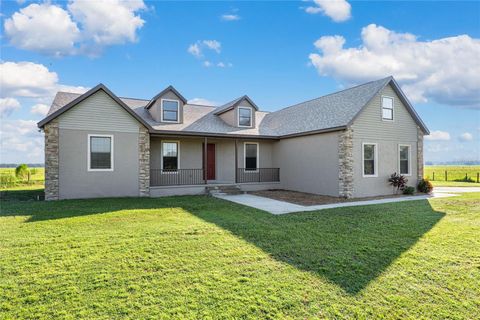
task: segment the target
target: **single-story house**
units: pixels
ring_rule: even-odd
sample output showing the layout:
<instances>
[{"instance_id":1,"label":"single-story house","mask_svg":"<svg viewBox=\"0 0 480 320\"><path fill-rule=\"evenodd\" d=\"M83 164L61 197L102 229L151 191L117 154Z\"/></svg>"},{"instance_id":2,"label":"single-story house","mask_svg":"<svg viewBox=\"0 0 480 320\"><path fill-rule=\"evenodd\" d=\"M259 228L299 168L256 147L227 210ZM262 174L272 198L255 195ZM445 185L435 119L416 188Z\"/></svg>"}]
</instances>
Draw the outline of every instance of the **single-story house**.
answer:
<instances>
[{"instance_id":1,"label":"single-story house","mask_svg":"<svg viewBox=\"0 0 480 320\"><path fill-rule=\"evenodd\" d=\"M274 112L263 111L252 99L245 95L218 107L191 104L171 85L149 100L118 97L101 83L84 94L58 92L46 117L37 124L45 132L45 195L48 200L76 198L201 194L213 186L234 186L244 191L268 189L283 189L348 198L392 194L392 188L386 181L394 171L408 177L409 185L415 185L423 176L423 138L429 131L393 77L387 77L284 108Z\"/></svg>"}]
</instances>

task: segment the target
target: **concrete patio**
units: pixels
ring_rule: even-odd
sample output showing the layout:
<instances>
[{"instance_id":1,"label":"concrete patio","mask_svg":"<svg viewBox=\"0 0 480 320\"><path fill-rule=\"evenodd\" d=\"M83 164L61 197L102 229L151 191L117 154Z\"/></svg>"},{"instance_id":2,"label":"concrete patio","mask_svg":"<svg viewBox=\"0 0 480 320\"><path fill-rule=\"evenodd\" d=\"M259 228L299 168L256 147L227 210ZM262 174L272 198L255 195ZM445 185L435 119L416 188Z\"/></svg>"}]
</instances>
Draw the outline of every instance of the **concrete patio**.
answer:
<instances>
[{"instance_id":1,"label":"concrete patio","mask_svg":"<svg viewBox=\"0 0 480 320\"><path fill-rule=\"evenodd\" d=\"M254 208L268 212L272 214L277 215L298 212L312 211L335 208L357 206L380 204L397 202L421 200L425 199L447 197L455 196L459 193L468 192L480 192L480 187L467 187L463 188L459 187L437 187L431 195L419 195L400 197L385 198L381 199L327 204L319 205L305 206L258 196L249 194L233 195L215 195L215 197Z\"/></svg>"}]
</instances>

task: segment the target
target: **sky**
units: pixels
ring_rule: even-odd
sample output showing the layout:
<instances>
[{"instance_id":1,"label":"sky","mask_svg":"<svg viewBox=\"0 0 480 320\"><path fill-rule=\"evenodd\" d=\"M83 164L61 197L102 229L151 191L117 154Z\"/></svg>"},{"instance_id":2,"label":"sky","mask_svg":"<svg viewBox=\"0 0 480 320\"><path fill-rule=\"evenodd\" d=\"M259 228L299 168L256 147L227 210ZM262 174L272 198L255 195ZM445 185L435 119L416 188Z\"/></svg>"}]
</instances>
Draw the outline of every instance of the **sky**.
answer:
<instances>
[{"instance_id":1,"label":"sky","mask_svg":"<svg viewBox=\"0 0 480 320\"><path fill-rule=\"evenodd\" d=\"M1 163L43 163L43 135L35 125L46 113L57 91L83 92L102 82L118 96L149 99L171 84L193 103L220 105L247 93L263 111L272 111L361 83L393 75L431 132L425 139L424 161L480 161L480 2L445 1L399 2L350 1L340 0L240 2L162 2L109 0L105 1L1 1L0 66Z\"/></svg>"}]
</instances>

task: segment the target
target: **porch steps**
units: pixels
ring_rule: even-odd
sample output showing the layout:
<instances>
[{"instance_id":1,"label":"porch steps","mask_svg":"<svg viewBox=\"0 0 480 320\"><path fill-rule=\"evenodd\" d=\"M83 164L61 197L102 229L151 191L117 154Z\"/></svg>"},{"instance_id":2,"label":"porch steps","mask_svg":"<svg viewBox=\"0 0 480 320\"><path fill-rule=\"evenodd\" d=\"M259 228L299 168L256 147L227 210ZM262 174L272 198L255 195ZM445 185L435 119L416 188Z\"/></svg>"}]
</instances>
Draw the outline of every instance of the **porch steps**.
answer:
<instances>
[{"instance_id":1,"label":"porch steps","mask_svg":"<svg viewBox=\"0 0 480 320\"><path fill-rule=\"evenodd\" d=\"M231 195L242 194L244 193L240 188L238 185L221 185L219 186L207 186L206 189L208 195Z\"/></svg>"}]
</instances>

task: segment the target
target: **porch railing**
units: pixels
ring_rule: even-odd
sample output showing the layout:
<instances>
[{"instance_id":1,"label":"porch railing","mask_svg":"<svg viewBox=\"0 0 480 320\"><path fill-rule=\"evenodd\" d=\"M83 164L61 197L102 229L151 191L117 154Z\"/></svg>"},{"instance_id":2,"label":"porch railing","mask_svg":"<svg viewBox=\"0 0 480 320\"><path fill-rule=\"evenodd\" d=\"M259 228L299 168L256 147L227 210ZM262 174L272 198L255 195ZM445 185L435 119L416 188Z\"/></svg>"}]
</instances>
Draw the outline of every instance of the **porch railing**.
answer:
<instances>
[{"instance_id":1,"label":"porch railing","mask_svg":"<svg viewBox=\"0 0 480 320\"><path fill-rule=\"evenodd\" d=\"M260 182L280 182L280 168L258 168L255 170L248 170L244 168L237 168L237 183Z\"/></svg>"},{"instance_id":2,"label":"porch railing","mask_svg":"<svg viewBox=\"0 0 480 320\"><path fill-rule=\"evenodd\" d=\"M180 169L176 170L150 169L150 186L163 186L186 185L198 185L205 184L204 175L204 169ZM280 181L279 168L259 168L255 170L247 170L243 168L237 168L236 183L272 182L276 182Z\"/></svg>"},{"instance_id":3,"label":"porch railing","mask_svg":"<svg viewBox=\"0 0 480 320\"><path fill-rule=\"evenodd\" d=\"M203 169L182 169L174 170L154 169L150 169L150 186L158 186L181 185L196 185L203 184L206 182L204 180Z\"/></svg>"}]
</instances>

